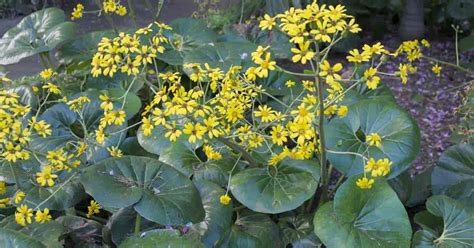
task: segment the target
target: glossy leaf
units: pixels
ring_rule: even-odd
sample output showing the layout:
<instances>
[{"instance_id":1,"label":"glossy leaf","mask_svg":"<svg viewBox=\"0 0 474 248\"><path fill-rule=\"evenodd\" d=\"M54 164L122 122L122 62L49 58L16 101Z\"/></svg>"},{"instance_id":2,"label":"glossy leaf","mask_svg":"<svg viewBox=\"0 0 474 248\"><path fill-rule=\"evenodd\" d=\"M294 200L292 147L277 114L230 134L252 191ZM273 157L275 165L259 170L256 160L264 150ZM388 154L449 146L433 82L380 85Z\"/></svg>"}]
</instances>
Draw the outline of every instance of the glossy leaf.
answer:
<instances>
[{"instance_id":1,"label":"glossy leaf","mask_svg":"<svg viewBox=\"0 0 474 248\"><path fill-rule=\"evenodd\" d=\"M61 9L55 8L48 8L36 12L26 17L18 24L6 32L0 40L0 49L2 52L0 55L0 64L5 65L19 62L22 59L37 54L50 51L63 42L73 37L75 30L75 24L71 22L64 22L65 18L65 14Z\"/></svg>"},{"instance_id":2,"label":"glossy leaf","mask_svg":"<svg viewBox=\"0 0 474 248\"><path fill-rule=\"evenodd\" d=\"M220 246L223 248L253 247L264 248L275 248L282 247L280 236L277 225L266 215L247 211L239 214L239 217L235 222L229 235Z\"/></svg>"},{"instance_id":3,"label":"glossy leaf","mask_svg":"<svg viewBox=\"0 0 474 248\"><path fill-rule=\"evenodd\" d=\"M101 39L106 37L111 38L115 36L114 32L110 30L105 31L100 31L90 32L83 35L66 44L60 48L56 54L56 56L61 64L67 64L75 62L76 63L84 61L90 61L95 53L97 49L97 45L101 40Z\"/></svg>"},{"instance_id":4,"label":"glossy leaf","mask_svg":"<svg viewBox=\"0 0 474 248\"><path fill-rule=\"evenodd\" d=\"M411 228L408 216L403 205L398 198L396 194L390 187L387 182L382 179L378 179L371 189L361 189L356 186L356 181L361 175L357 175L349 178L340 187L337 191L335 196L334 201L328 202L319 208L314 218L315 233L322 241L326 247L331 248L335 247L340 248L348 247L352 248L379 247L410 247Z\"/></svg>"},{"instance_id":5,"label":"glossy leaf","mask_svg":"<svg viewBox=\"0 0 474 248\"><path fill-rule=\"evenodd\" d=\"M177 247L184 248L204 248L205 246L198 240L193 239L182 236L180 237L178 231L168 230L159 230L155 231L151 231L140 237L132 237L128 239L119 246L119 248L140 248L144 247L165 248Z\"/></svg>"},{"instance_id":6,"label":"glossy leaf","mask_svg":"<svg viewBox=\"0 0 474 248\"><path fill-rule=\"evenodd\" d=\"M250 42L217 42L210 45L200 47L189 52L185 53L184 59L183 63L199 63L201 64L208 63L210 67L214 68L218 67L223 70L227 70L231 65L237 66L241 65L243 60L250 60L250 56L252 52L256 49L256 45Z\"/></svg>"},{"instance_id":7,"label":"glossy leaf","mask_svg":"<svg viewBox=\"0 0 474 248\"><path fill-rule=\"evenodd\" d=\"M230 186L232 193L236 199L247 207L255 211L265 213L279 213L295 209L308 199L315 193L318 183L319 178L315 178L311 172L294 165L292 160L287 160L274 167L252 168L246 169L236 174L232 177ZM318 168L318 164L314 164L314 169Z\"/></svg>"},{"instance_id":8,"label":"glossy leaf","mask_svg":"<svg viewBox=\"0 0 474 248\"><path fill-rule=\"evenodd\" d=\"M425 212L418 213L415 217L415 221L423 227L423 229L416 232L413 238L413 247L417 248L438 247L472 247L474 244L474 221L474 212L472 208L468 207L457 201L446 196L439 195L429 198L426 204L429 214ZM442 219L442 221L436 219L437 217Z\"/></svg>"},{"instance_id":9,"label":"glossy leaf","mask_svg":"<svg viewBox=\"0 0 474 248\"><path fill-rule=\"evenodd\" d=\"M326 128L328 149L341 152L350 152L362 154L367 150L368 156L377 159L387 158L393 162L388 178L392 178L409 168L410 164L416 157L420 149L420 133L415 121L411 118L409 114L394 103L385 101L367 100L349 106L349 112L347 116L343 118L336 118L330 121ZM339 154L329 153L328 158L333 166L343 173L349 176L363 172L364 163L361 157L349 154ZM375 132L382 137L382 147L370 146L365 142L365 136Z\"/></svg>"},{"instance_id":10,"label":"glossy leaf","mask_svg":"<svg viewBox=\"0 0 474 248\"><path fill-rule=\"evenodd\" d=\"M219 198L221 195L225 194L225 190L213 183L208 181L201 180L194 182L200 193L206 215L205 220L192 226L201 236L201 239L204 244L209 247L215 247L219 241L221 241L230 230L232 224L232 204L224 205L220 203Z\"/></svg>"},{"instance_id":11,"label":"glossy leaf","mask_svg":"<svg viewBox=\"0 0 474 248\"><path fill-rule=\"evenodd\" d=\"M431 178L433 186L433 194L446 194L455 199L462 199L467 203L472 204L474 201L474 193L469 185L473 185L474 177L474 144L459 144L451 147L445 150L441 156L438 163L434 168Z\"/></svg>"},{"instance_id":12,"label":"glossy leaf","mask_svg":"<svg viewBox=\"0 0 474 248\"><path fill-rule=\"evenodd\" d=\"M2 247L15 248L22 248L26 247L31 248L47 248L41 242L25 234L18 231L2 228L0 228L0 246Z\"/></svg>"},{"instance_id":13,"label":"glossy leaf","mask_svg":"<svg viewBox=\"0 0 474 248\"><path fill-rule=\"evenodd\" d=\"M112 208L123 208L131 206L142 216L147 219L162 224L185 224L189 222L196 223L201 221L204 217L204 212L199 194L193 183L185 176L170 166L154 159L144 157L128 156L121 158L111 158L100 162L86 169L82 175L81 180L87 192L97 200L102 206Z\"/></svg>"}]
</instances>

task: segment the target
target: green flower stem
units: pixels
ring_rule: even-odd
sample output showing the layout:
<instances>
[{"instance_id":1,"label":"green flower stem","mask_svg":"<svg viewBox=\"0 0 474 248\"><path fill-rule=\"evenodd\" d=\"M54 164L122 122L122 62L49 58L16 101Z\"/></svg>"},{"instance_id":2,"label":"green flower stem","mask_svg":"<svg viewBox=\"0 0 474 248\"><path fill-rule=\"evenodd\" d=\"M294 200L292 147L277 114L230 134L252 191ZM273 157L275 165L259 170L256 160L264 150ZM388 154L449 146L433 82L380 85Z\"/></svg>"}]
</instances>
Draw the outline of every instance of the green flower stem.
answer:
<instances>
[{"instance_id":1,"label":"green flower stem","mask_svg":"<svg viewBox=\"0 0 474 248\"><path fill-rule=\"evenodd\" d=\"M42 65L44 68L45 69L49 69L50 67L48 64L48 63L45 58L43 54L44 53L40 53L39 55L40 59L40 61Z\"/></svg>"},{"instance_id":2,"label":"green flower stem","mask_svg":"<svg viewBox=\"0 0 474 248\"><path fill-rule=\"evenodd\" d=\"M159 17L161 13L162 8L164 4L164 0L159 0L157 10L155 17L155 19L156 21Z\"/></svg>"},{"instance_id":3,"label":"green flower stem","mask_svg":"<svg viewBox=\"0 0 474 248\"><path fill-rule=\"evenodd\" d=\"M437 58L434 58L423 55L423 58L437 63L446 65L454 68L469 74L474 74L474 71L472 71L460 66L453 63L448 62L436 59Z\"/></svg>"},{"instance_id":4,"label":"green flower stem","mask_svg":"<svg viewBox=\"0 0 474 248\"><path fill-rule=\"evenodd\" d=\"M106 20L113 29L116 34L118 35L119 33L117 27L116 27L114 22L112 18L106 13L104 15ZM96 0L95 3L97 7L101 10L102 10L102 5L100 0Z\"/></svg>"},{"instance_id":5,"label":"green flower stem","mask_svg":"<svg viewBox=\"0 0 474 248\"><path fill-rule=\"evenodd\" d=\"M216 139L229 147L236 152L241 154L243 158L253 166L258 166L259 164L246 150L239 145L232 142L222 137L220 137Z\"/></svg>"},{"instance_id":6,"label":"green flower stem","mask_svg":"<svg viewBox=\"0 0 474 248\"><path fill-rule=\"evenodd\" d=\"M135 221L134 234L138 236L140 233L141 219L141 215L138 213L137 213Z\"/></svg>"},{"instance_id":7,"label":"green flower stem","mask_svg":"<svg viewBox=\"0 0 474 248\"><path fill-rule=\"evenodd\" d=\"M15 170L14 170L11 162L9 162L10 169L14 179L15 183L15 187L18 191L19 189L19 183Z\"/></svg>"},{"instance_id":8,"label":"green flower stem","mask_svg":"<svg viewBox=\"0 0 474 248\"><path fill-rule=\"evenodd\" d=\"M67 184L78 175L78 172L75 172L73 175L64 182L48 197L43 201L36 206L34 210L36 211L40 209L40 207L46 203L48 201L56 194Z\"/></svg>"},{"instance_id":9,"label":"green flower stem","mask_svg":"<svg viewBox=\"0 0 474 248\"><path fill-rule=\"evenodd\" d=\"M276 65L276 67L278 70L288 74L298 76L311 77L315 77L318 75L313 74L309 74L299 73L291 71L284 69L283 68Z\"/></svg>"}]
</instances>

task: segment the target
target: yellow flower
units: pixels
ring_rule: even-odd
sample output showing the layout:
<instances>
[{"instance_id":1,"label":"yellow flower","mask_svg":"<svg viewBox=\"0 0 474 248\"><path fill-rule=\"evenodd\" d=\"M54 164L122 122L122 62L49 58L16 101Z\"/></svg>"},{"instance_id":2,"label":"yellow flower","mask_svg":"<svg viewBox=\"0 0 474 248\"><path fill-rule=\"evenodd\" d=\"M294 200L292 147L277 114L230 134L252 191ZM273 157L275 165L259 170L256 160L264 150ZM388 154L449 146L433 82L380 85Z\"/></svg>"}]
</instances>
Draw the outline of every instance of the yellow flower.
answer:
<instances>
[{"instance_id":1,"label":"yellow flower","mask_svg":"<svg viewBox=\"0 0 474 248\"><path fill-rule=\"evenodd\" d=\"M142 123L142 128L144 136L149 136L151 133L154 127L151 123L149 119L145 117L143 117L142 119L143 125Z\"/></svg>"},{"instance_id":2,"label":"yellow flower","mask_svg":"<svg viewBox=\"0 0 474 248\"><path fill-rule=\"evenodd\" d=\"M4 181L0 181L0 195L3 194L7 193L6 192L6 183Z\"/></svg>"},{"instance_id":3,"label":"yellow flower","mask_svg":"<svg viewBox=\"0 0 474 248\"><path fill-rule=\"evenodd\" d=\"M385 50L383 45L379 42L377 42L377 43L371 46L366 44L362 48L364 52L362 53L365 53L370 56L373 55L379 55L383 53L387 54L388 52L389 51Z\"/></svg>"},{"instance_id":4,"label":"yellow flower","mask_svg":"<svg viewBox=\"0 0 474 248\"><path fill-rule=\"evenodd\" d=\"M289 88L293 87L295 84L295 82L291 80L287 80L289 81L286 81L285 85Z\"/></svg>"},{"instance_id":5,"label":"yellow flower","mask_svg":"<svg viewBox=\"0 0 474 248\"><path fill-rule=\"evenodd\" d=\"M101 208L99 204L96 201L92 200L90 202L90 206L88 206L88 212L86 216L88 217L86 218L91 218L94 214L98 214L99 213Z\"/></svg>"},{"instance_id":6,"label":"yellow flower","mask_svg":"<svg viewBox=\"0 0 474 248\"><path fill-rule=\"evenodd\" d=\"M315 55L315 54L313 51L309 50L310 43L307 41L303 43L298 43L299 49L297 48L291 48L291 51L296 54L292 57L292 61L295 63L299 62L300 60L302 64L306 64L306 62L312 59Z\"/></svg>"},{"instance_id":7,"label":"yellow flower","mask_svg":"<svg viewBox=\"0 0 474 248\"><path fill-rule=\"evenodd\" d=\"M260 66L256 68L255 72L260 78L264 78L268 77L268 71L274 70L276 69L275 64L276 66L276 62L275 61L271 61L271 54L269 53L267 53L265 57L265 59L260 58L260 57L256 59L255 60L254 62Z\"/></svg>"},{"instance_id":8,"label":"yellow flower","mask_svg":"<svg viewBox=\"0 0 474 248\"><path fill-rule=\"evenodd\" d=\"M119 5L116 10L115 13L120 16L125 16L127 13L127 8L122 5Z\"/></svg>"},{"instance_id":9,"label":"yellow flower","mask_svg":"<svg viewBox=\"0 0 474 248\"><path fill-rule=\"evenodd\" d=\"M43 89L47 89L48 91L49 92L53 94L59 94L57 95L61 94L61 91L58 86L55 85L50 82L46 83L48 84L42 86Z\"/></svg>"},{"instance_id":10,"label":"yellow flower","mask_svg":"<svg viewBox=\"0 0 474 248\"><path fill-rule=\"evenodd\" d=\"M272 137L272 142L275 144L282 146L283 144L283 143L287 142L288 132L282 125L276 125L278 126L273 126L271 131L270 132L270 133Z\"/></svg>"},{"instance_id":11,"label":"yellow flower","mask_svg":"<svg viewBox=\"0 0 474 248\"><path fill-rule=\"evenodd\" d=\"M366 84L369 89L372 90L376 89L378 85L380 82L380 77L376 76L377 70L376 68L370 67L364 72L364 76L366 79Z\"/></svg>"},{"instance_id":12,"label":"yellow flower","mask_svg":"<svg viewBox=\"0 0 474 248\"><path fill-rule=\"evenodd\" d=\"M170 124L166 124L165 127L169 130L165 133L165 137L168 138L169 136L170 141L174 142L182 135L182 131L178 129L177 129L175 121Z\"/></svg>"},{"instance_id":13,"label":"yellow flower","mask_svg":"<svg viewBox=\"0 0 474 248\"><path fill-rule=\"evenodd\" d=\"M105 117L109 117L110 118L107 122L107 124L111 125L112 123L115 125L122 125L125 121L126 114L124 110L119 110L117 111L111 111L106 114Z\"/></svg>"},{"instance_id":14,"label":"yellow flower","mask_svg":"<svg viewBox=\"0 0 474 248\"><path fill-rule=\"evenodd\" d=\"M74 9L73 7L73 11L71 15L71 20L73 20L77 19L82 18L83 14L84 7L83 5L79 3L79 5L78 3Z\"/></svg>"},{"instance_id":15,"label":"yellow flower","mask_svg":"<svg viewBox=\"0 0 474 248\"><path fill-rule=\"evenodd\" d=\"M381 140L382 140L380 136L376 133L371 133L371 134L366 136L366 142L368 142L370 146L374 146L374 145L378 147L382 146L381 145Z\"/></svg>"},{"instance_id":16,"label":"yellow flower","mask_svg":"<svg viewBox=\"0 0 474 248\"><path fill-rule=\"evenodd\" d=\"M42 171L37 173L36 174L37 177L36 180L41 186L46 186L47 184L50 188L51 187L54 185L54 179L58 177L58 176L51 172L53 168L50 166L45 166Z\"/></svg>"},{"instance_id":17,"label":"yellow flower","mask_svg":"<svg viewBox=\"0 0 474 248\"><path fill-rule=\"evenodd\" d=\"M258 108L259 109L254 111L255 117L260 117L263 123L264 122L270 122L274 120L275 118L275 111L271 109L272 108L267 106L267 105L263 105L258 106Z\"/></svg>"},{"instance_id":18,"label":"yellow flower","mask_svg":"<svg viewBox=\"0 0 474 248\"><path fill-rule=\"evenodd\" d=\"M231 201L232 200L230 196L226 193L227 194L221 195L219 199L221 204L226 205L228 205Z\"/></svg>"},{"instance_id":19,"label":"yellow flower","mask_svg":"<svg viewBox=\"0 0 474 248\"><path fill-rule=\"evenodd\" d=\"M409 67L407 64L400 64L399 67L399 75L402 81L402 84L406 84L408 79L408 75Z\"/></svg>"},{"instance_id":20,"label":"yellow flower","mask_svg":"<svg viewBox=\"0 0 474 248\"><path fill-rule=\"evenodd\" d=\"M422 39L421 41L422 45L428 48L431 46L429 42L425 39Z\"/></svg>"},{"instance_id":21,"label":"yellow flower","mask_svg":"<svg viewBox=\"0 0 474 248\"><path fill-rule=\"evenodd\" d=\"M432 71L438 76L436 77L440 77L441 73L442 67L437 64L432 67Z\"/></svg>"},{"instance_id":22,"label":"yellow flower","mask_svg":"<svg viewBox=\"0 0 474 248\"><path fill-rule=\"evenodd\" d=\"M10 198L0 198L0 208L4 208L7 207L10 203Z\"/></svg>"},{"instance_id":23,"label":"yellow flower","mask_svg":"<svg viewBox=\"0 0 474 248\"><path fill-rule=\"evenodd\" d=\"M47 80L51 78L52 76L56 74L52 69L44 69L44 70L40 72L40 77L45 80Z\"/></svg>"},{"instance_id":24,"label":"yellow flower","mask_svg":"<svg viewBox=\"0 0 474 248\"><path fill-rule=\"evenodd\" d=\"M223 134L220 128L218 128L219 124L217 117L210 117L206 119L204 119L204 126L209 137L210 138L216 137L216 138Z\"/></svg>"},{"instance_id":25,"label":"yellow flower","mask_svg":"<svg viewBox=\"0 0 474 248\"><path fill-rule=\"evenodd\" d=\"M101 95L100 94L99 99L103 101L100 105L101 108L105 111L111 111L113 108L113 104L110 97L107 95Z\"/></svg>"},{"instance_id":26,"label":"yellow flower","mask_svg":"<svg viewBox=\"0 0 474 248\"><path fill-rule=\"evenodd\" d=\"M359 53L359 51L358 49L354 49L349 52L350 55L346 57L349 62L358 63L364 62L368 62L370 58L370 55L365 52Z\"/></svg>"},{"instance_id":27,"label":"yellow flower","mask_svg":"<svg viewBox=\"0 0 474 248\"><path fill-rule=\"evenodd\" d=\"M374 183L374 179L369 179L365 177L361 178L356 181L356 184L359 188L364 189L371 189Z\"/></svg>"},{"instance_id":28,"label":"yellow flower","mask_svg":"<svg viewBox=\"0 0 474 248\"><path fill-rule=\"evenodd\" d=\"M4 75L0 75L0 84L4 83L8 83L11 82L11 79L10 79Z\"/></svg>"},{"instance_id":29,"label":"yellow flower","mask_svg":"<svg viewBox=\"0 0 474 248\"><path fill-rule=\"evenodd\" d=\"M47 208L46 207L43 211L39 210L36 212L35 221L41 224L46 223L44 222L49 222L52 218L52 217L49 213L49 209Z\"/></svg>"},{"instance_id":30,"label":"yellow flower","mask_svg":"<svg viewBox=\"0 0 474 248\"><path fill-rule=\"evenodd\" d=\"M14 200L15 204L19 204L25 196L25 193L22 191L18 191L15 195Z\"/></svg>"},{"instance_id":31,"label":"yellow flower","mask_svg":"<svg viewBox=\"0 0 474 248\"><path fill-rule=\"evenodd\" d=\"M111 157L115 157L120 158L124 155L123 154L122 150L117 147L113 146L109 147L108 146L107 150L109 153Z\"/></svg>"},{"instance_id":32,"label":"yellow flower","mask_svg":"<svg viewBox=\"0 0 474 248\"><path fill-rule=\"evenodd\" d=\"M4 148L5 150L3 154L2 152L2 155L7 161L15 163L17 160L18 159L23 159L24 155L22 152L20 145L15 145L11 142L9 142Z\"/></svg>"},{"instance_id":33,"label":"yellow flower","mask_svg":"<svg viewBox=\"0 0 474 248\"><path fill-rule=\"evenodd\" d=\"M260 21L259 27L263 30L269 29L267 30L272 30L272 28L276 25L275 18L273 17L271 17L267 14L264 15L264 20Z\"/></svg>"},{"instance_id":34,"label":"yellow flower","mask_svg":"<svg viewBox=\"0 0 474 248\"><path fill-rule=\"evenodd\" d=\"M300 145L305 143L305 140L310 140L313 136L314 138L314 131L311 127L310 123L302 122L288 122L288 127L290 131L290 137L297 140L295 141Z\"/></svg>"},{"instance_id":35,"label":"yellow flower","mask_svg":"<svg viewBox=\"0 0 474 248\"><path fill-rule=\"evenodd\" d=\"M343 78L338 74L337 73L343 69L343 67L341 63L337 63L333 66L331 67L330 63L326 60L322 62L320 66L321 72L320 70L319 76L326 77L326 78L329 81L340 80Z\"/></svg>"},{"instance_id":36,"label":"yellow flower","mask_svg":"<svg viewBox=\"0 0 474 248\"><path fill-rule=\"evenodd\" d=\"M343 105L341 106L340 106L338 110L337 115L342 118L346 116L348 112L348 107L344 105Z\"/></svg>"},{"instance_id":37,"label":"yellow flower","mask_svg":"<svg viewBox=\"0 0 474 248\"><path fill-rule=\"evenodd\" d=\"M222 155L218 152L214 150L211 146L206 144L206 145L203 146L203 151L204 151L206 155L208 160L218 160L222 159Z\"/></svg>"},{"instance_id":38,"label":"yellow flower","mask_svg":"<svg viewBox=\"0 0 474 248\"><path fill-rule=\"evenodd\" d=\"M29 206L22 204L21 206L16 209L15 215L15 219L18 224L22 226L26 226L27 222L29 225L32 221L31 218L33 215L33 209L27 207Z\"/></svg>"},{"instance_id":39,"label":"yellow flower","mask_svg":"<svg viewBox=\"0 0 474 248\"><path fill-rule=\"evenodd\" d=\"M195 124L189 122L185 124L183 131L185 134L189 135L189 137L188 141L191 143L195 143L197 141L195 140L200 140L202 139L204 134L205 134L206 128L199 123Z\"/></svg>"}]
</instances>

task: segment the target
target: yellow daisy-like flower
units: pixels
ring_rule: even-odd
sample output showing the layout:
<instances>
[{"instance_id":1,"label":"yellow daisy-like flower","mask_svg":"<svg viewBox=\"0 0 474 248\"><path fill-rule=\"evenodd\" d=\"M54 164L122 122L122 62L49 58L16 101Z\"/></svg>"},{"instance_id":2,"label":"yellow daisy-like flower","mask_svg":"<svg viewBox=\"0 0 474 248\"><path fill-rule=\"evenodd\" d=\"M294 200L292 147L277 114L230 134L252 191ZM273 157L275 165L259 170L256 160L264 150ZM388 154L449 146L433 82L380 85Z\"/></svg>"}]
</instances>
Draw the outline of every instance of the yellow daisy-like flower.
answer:
<instances>
[{"instance_id":1,"label":"yellow daisy-like flower","mask_svg":"<svg viewBox=\"0 0 474 248\"><path fill-rule=\"evenodd\" d=\"M433 73L435 73L437 77L440 77L441 73L442 67L437 64L433 66L432 69Z\"/></svg>"},{"instance_id":2,"label":"yellow daisy-like flower","mask_svg":"<svg viewBox=\"0 0 474 248\"><path fill-rule=\"evenodd\" d=\"M230 196L226 193L227 194L221 195L219 199L221 204L226 205L228 205L231 201L232 200Z\"/></svg>"},{"instance_id":3,"label":"yellow daisy-like flower","mask_svg":"<svg viewBox=\"0 0 474 248\"><path fill-rule=\"evenodd\" d=\"M291 51L296 54L292 57L292 61L295 63L301 61L302 64L306 64L306 62L312 59L315 55L315 54L313 51L309 50L310 43L307 41L306 42L300 43L298 43L299 49L297 48L291 48Z\"/></svg>"},{"instance_id":4,"label":"yellow daisy-like flower","mask_svg":"<svg viewBox=\"0 0 474 248\"><path fill-rule=\"evenodd\" d=\"M37 177L36 180L41 186L45 186L47 185L50 187L54 186L54 179L58 177L56 174L52 173L52 166L45 166L42 171L37 173L36 174Z\"/></svg>"},{"instance_id":5,"label":"yellow daisy-like flower","mask_svg":"<svg viewBox=\"0 0 474 248\"><path fill-rule=\"evenodd\" d=\"M22 226L26 226L27 222L29 225L32 221L31 217L33 216L33 209L29 208L27 207L29 206L22 204L24 205L22 205L16 209L15 215L15 219L18 224Z\"/></svg>"},{"instance_id":6,"label":"yellow daisy-like flower","mask_svg":"<svg viewBox=\"0 0 474 248\"><path fill-rule=\"evenodd\" d=\"M36 212L35 221L41 224L46 223L44 222L49 222L52 218L52 217L49 213L49 209L47 208L46 207L43 211L39 210Z\"/></svg>"},{"instance_id":7,"label":"yellow daisy-like flower","mask_svg":"<svg viewBox=\"0 0 474 248\"><path fill-rule=\"evenodd\" d=\"M356 181L356 184L359 188L364 189L371 189L375 181L373 180L375 179L369 179L365 177L361 178Z\"/></svg>"},{"instance_id":8,"label":"yellow daisy-like flower","mask_svg":"<svg viewBox=\"0 0 474 248\"><path fill-rule=\"evenodd\" d=\"M92 200L90 202L90 206L88 206L88 212L86 216L88 217L86 218L91 218L94 214L98 214L99 213L101 208L99 204L96 201Z\"/></svg>"},{"instance_id":9,"label":"yellow daisy-like flower","mask_svg":"<svg viewBox=\"0 0 474 248\"><path fill-rule=\"evenodd\" d=\"M366 141L370 146L374 146L380 147L381 145L382 138L376 133L372 133L366 136Z\"/></svg>"},{"instance_id":10,"label":"yellow daisy-like flower","mask_svg":"<svg viewBox=\"0 0 474 248\"><path fill-rule=\"evenodd\" d=\"M265 29L271 30L276 24L275 18L274 17L270 17L267 13L266 15L265 13L264 18L262 21L260 21L259 27L263 30L267 30Z\"/></svg>"},{"instance_id":11,"label":"yellow daisy-like flower","mask_svg":"<svg viewBox=\"0 0 474 248\"><path fill-rule=\"evenodd\" d=\"M50 79L54 74L55 76L55 72L51 69L50 68L48 69L44 69L44 70L40 72L40 77L45 80L46 80Z\"/></svg>"},{"instance_id":12,"label":"yellow daisy-like flower","mask_svg":"<svg viewBox=\"0 0 474 248\"><path fill-rule=\"evenodd\" d=\"M82 18L83 14L84 7L81 3L77 4L75 8L74 8L72 13L71 16L71 20L79 19Z\"/></svg>"},{"instance_id":13,"label":"yellow daisy-like flower","mask_svg":"<svg viewBox=\"0 0 474 248\"><path fill-rule=\"evenodd\" d=\"M107 150L109 153L111 157L115 157L120 158L124 155L123 154L122 150L117 147L113 146L109 147L108 146Z\"/></svg>"}]
</instances>

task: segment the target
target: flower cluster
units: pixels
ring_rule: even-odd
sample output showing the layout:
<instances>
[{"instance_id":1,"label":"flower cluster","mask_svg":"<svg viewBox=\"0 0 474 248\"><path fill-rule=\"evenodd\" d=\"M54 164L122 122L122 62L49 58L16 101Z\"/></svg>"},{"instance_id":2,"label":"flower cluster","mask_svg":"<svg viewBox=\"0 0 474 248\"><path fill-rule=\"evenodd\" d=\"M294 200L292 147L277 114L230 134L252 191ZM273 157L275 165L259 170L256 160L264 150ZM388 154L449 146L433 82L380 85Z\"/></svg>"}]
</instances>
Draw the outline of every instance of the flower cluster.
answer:
<instances>
[{"instance_id":1,"label":"flower cluster","mask_svg":"<svg viewBox=\"0 0 474 248\"><path fill-rule=\"evenodd\" d=\"M157 53L163 53L165 49L163 44L168 42L168 40L163 34L164 30L168 30L172 28L162 23L155 22L147 26L136 31L133 35L124 33L120 33L119 36L112 39L107 38L103 38L98 45L98 50L91 61L92 68L91 72L94 77L101 75L113 77L116 72L119 71L128 75L136 75L140 72L140 68L153 63L157 57Z\"/></svg>"},{"instance_id":2,"label":"flower cluster","mask_svg":"<svg viewBox=\"0 0 474 248\"><path fill-rule=\"evenodd\" d=\"M120 1L110 0L103 0L102 5L103 6L98 6L102 9L95 11L91 11L88 13L93 12L97 12L101 13L102 11L107 14L111 14L114 13L117 15L121 16L125 16L127 13L127 8L124 6L120 4ZM82 18L85 8L83 4L79 3L74 7L72 12L71 15L71 20L74 20Z\"/></svg>"},{"instance_id":3,"label":"flower cluster","mask_svg":"<svg viewBox=\"0 0 474 248\"><path fill-rule=\"evenodd\" d=\"M18 207L15 213L15 220L19 225L24 226L25 226L32 223L33 212L34 210L26 205L23 204L19 207ZM49 222L52 218L47 207L42 210L37 210L35 216L35 221L42 224L46 222Z\"/></svg>"}]
</instances>

